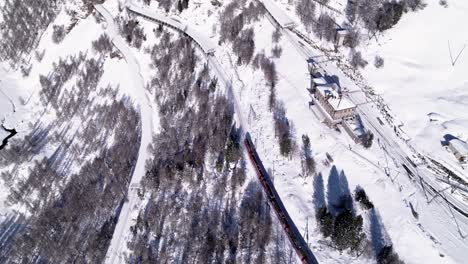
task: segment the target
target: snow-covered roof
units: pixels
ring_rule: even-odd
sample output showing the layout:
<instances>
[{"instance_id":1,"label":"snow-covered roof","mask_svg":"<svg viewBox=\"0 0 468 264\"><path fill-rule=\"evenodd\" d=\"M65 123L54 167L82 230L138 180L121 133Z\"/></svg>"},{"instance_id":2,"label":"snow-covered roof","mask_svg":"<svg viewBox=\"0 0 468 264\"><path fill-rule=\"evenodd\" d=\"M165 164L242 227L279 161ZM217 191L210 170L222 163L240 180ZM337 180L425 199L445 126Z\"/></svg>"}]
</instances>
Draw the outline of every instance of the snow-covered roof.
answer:
<instances>
[{"instance_id":1,"label":"snow-covered roof","mask_svg":"<svg viewBox=\"0 0 468 264\"><path fill-rule=\"evenodd\" d=\"M339 87L337 84L333 83L334 84L324 85L320 85L315 88L320 92L323 97L328 98L328 100L327 100L334 109L336 111L348 109L356 107L356 105L349 100L350 99L344 97L340 94Z\"/></svg>"},{"instance_id":2,"label":"snow-covered roof","mask_svg":"<svg viewBox=\"0 0 468 264\"><path fill-rule=\"evenodd\" d=\"M322 77L318 77L320 78L314 78L313 80L314 84L319 85L326 85L328 82Z\"/></svg>"},{"instance_id":3,"label":"snow-covered roof","mask_svg":"<svg viewBox=\"0 0 468 264\"><path fill-rule=\"evenodd\" d=\"M216 45L205 36L201 34L197 31L186 25L174 18L169 17L164 14L149 11L145 8L140 7L136 5L133 2L129 1L126 4L127 9L134 12L146 17L150 19L156 20L156 21L170 26L174 28L185 33L193 39L201 48L206 53L212 53L215 51Z\"/></svg>"},{"instance_id":4,"label":"snow-covered roof","mask_svg":"<svg viewBox=\"0 0 468 264\"><path fill-rule=\"evenodd\" d=\"M349 119L344 121L352 131L357 137L361 137L365 133L364 128L362 124L358 119L359 118L352 118L354 119Z\"/></svg>"},{"instance_id":5,"label":"snow-covered roof","mask_svg":"<svg viewBox=\"0 0 468 264\"><path fill-rule=\"evenodd\" d=\"M282 28L286 28L295 26L295 25L294 21L290 19L286 13L282 10L271 0L261 0L261 1L267 10L277 23L279 23Z\"/></svg>"},{"instance_id":6,"label":"snow-covered roof","mask_svg":"<svg viewBox=\"0 0 468 264\"><path fill-rule=\"evenodd\" d=\"M465 142L459 139L453 139L449 141L449 144L457 151L462 155L464 156L468 156L468 143Z\"/></svg>"}]
</instances>

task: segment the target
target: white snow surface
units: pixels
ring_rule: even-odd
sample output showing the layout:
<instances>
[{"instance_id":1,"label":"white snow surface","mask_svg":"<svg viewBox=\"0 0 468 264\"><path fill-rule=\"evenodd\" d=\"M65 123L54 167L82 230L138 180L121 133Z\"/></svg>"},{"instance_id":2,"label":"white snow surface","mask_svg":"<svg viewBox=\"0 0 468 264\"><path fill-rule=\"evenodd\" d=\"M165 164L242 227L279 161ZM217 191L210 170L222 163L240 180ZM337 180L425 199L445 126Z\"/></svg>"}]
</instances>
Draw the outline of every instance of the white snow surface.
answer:
<instances>
[{"instance_id":1,"label":"white snow surface","mask_svg":"<svg viewBox=\"0 0 468 264\"><path fill-rule=\"evenodd\" d=\"M131 0L126 0L126 7L130 10L140 14L144 16L171 26L171 27L176 28L184 32L192 38L193 38L198 45L202 48L205 53L209 53L214 52L216 46L207 37L202 34L197 30L192 28L192 26L184 23L176 18L172 17L168 17L167 15L159 13L153 12L146 8L143 8L137 5Z\"/></svg>"},{"instance_id":2,"label":"white snow surface","mask_svg":"<svg viewBox=\"0 0 468 264\"><path fill-rule=\"evenodd\" d=\"M285 27L292 26L295 24L293 20L282 10L277 5L274 1L270 0L261 0L261 1L270 14L274 17L276 21L281 27Z\"/></svg>"},{"instance_id":3,"label":"white snow surface","mask_svg":"<svg viewBox=\"0 0 468 264\"><path fill-rule=\"evenodd\" d=\"M375 146L369 151L353 145L349 138L344 137L320 125L317 130L316 115L310 114L307 103L308 76L305 62L306 56L317 55L316 51L299 48L298 39L283 31L285 37L290 39L287 43L281 42L283 53L282 57L276 61L280 78L278 85L278 97L284 101L288 112L287 117L293 120L296 130L296 138L305 133L309 134L317 161L323 156L324 152L329 152L334 158L334 162L339 168L343 168L347 176L351 190L358 184L364 187L377 207L396 251L406 263L444 263L463 262L467 255L466 231L468 227L466 217L461 216L437 197L427 201L424 194L415 183L409 180L399 164L400 156L410 151L397 141L389 128L383 129L382 135L377 135L380 139L387 138L392 139L381 148ZM266 133L265 129L270 121L257 112L262 108L258 103L251 105L251 111L255 111L256 121L266 123L254 132L258 141L260 155L269 161L273 166L279 191L284 197L286 206L291 212L300 228L305 226L305 218L311 220L313 213L307 203L312 191L299 185L308 185L292 175L300 175L300 164L298 160L287 162L277 154L273 157L277 151L272 143L274 133ZM329 74L337 74L341 84L353 92L353 101L362 100L359 89L331 63L324 63L324 67ZM353 262L336 256L330 249L326 253L317 240L312 249L322 261L333 263ZM267 51L272 45L264 27L265 23L255 30L257 34L256 46ZM378 114L378 110L370 104L366 104L361 107L361 112L366 114L366 118L376 122L375 118ZM244 91L243 98L254 98L258 100L267 98L267 94L252 94L246 95ZM410 202L419 214L418 221L411 215ZM393 163L388 154L399 153ZM248 79L248 71L241 70L240 75ZM391 171L390 178L385 175L384 167ZM323 168L318 170L328 175L327 169ZM461 201L457 204L466 207L466 203ZM434 183L434 179L426 178L429 182ZM425 177L432 175L424 171ZM361 262L364 260L360 259L354 261ZM262 31L262 37L257 33ZM277 176L280 170L284 172ZM262 153L261 148L266 148ZM288 189L283 189L289 185Z\"/></svg>"},{"instance_id":4,"label":"white snow surface","mask_svg":"<svg viewBox=\"0 0 468 264\"><path fill-rule=\"evenodd\" d=\"M351 102L347 97L341 95L338 91L339 88L335 85L331 84L333 85L319 85L315 88L325 97L329 96L328 102L329 102L332 107L336 110L342 110L352 108L356 106L356 105Z\"/></svg>"},{"instance_id":5,"label":"white snow surface","mask_svg":"<svg viewBox=\"0 0 468 264\"><path fill-rule=\"evenodd\" d=\"M377 92L381 94L392 110L404 124L403 130L411 137L411 143L426 153L460 168L453 155L445 150L441 144L442 136L449 134L464 140L468 140L468 32L463 28L468 22L468 1L448 1L448 7L444 8L435 0L428 0L426 9L413 13L404 14L400 22L376 42L372 41L364 50L370 63L364 71L364 75ZM381 69L376 69L372 64L375 54L385 59L385 66ZM468 172L463 172L468 178Z\"/></svg>"},{"instance_id":6,"label":"white snow surface","mask_svg":"<svg viewBox=\"0 0 468 264\"><path fill-rule=\"evenodd\" d=\"M333 157L335 166L346 175L351 193L357 185L363 186L376 208L387 233L382 235L384 241L392 241L395 250L406 263L464 263L468 257L468 221L452 210L437 196L428 203L424 195L406 175L403 169L375 142L370 151L358 146L345 134L327 128L308 106L309 95L307 89L310 83L305 56L311 54L297 46L297 38L284 31L280 42L283 52L281 58L275 60L279 75L277 98L285 103L288 118L294 123L296 142L300 144L302 134L309 135L318 172L323 175L326 190L331 168L322 164L327 152ZM437 0L427 0L428 5L425 10L404 15L399 24L384 35L377 43L371 42L364 52L371 63L377 54L385 58L384 69L376 69L370 64L364 71L365 76L405 124L404 128L416 146L457 166L452 155L440 146L441 136L451 134L464 140L468 139L468 74L468 49L462 52L453 67L452 63L468 40L468 33L460 26L467 23L468 1L450 1L447 9L440 7ZM218 48L209 63L225 83L232 83L232 96L235 100L238 120L251 134L266 168L270 168L279 194L300 231L305 234L305 226L309 227L309 245L321 263L373 263L366 257L356 258L345 252L341 253L329 247L317 228L314 211L312 177L302 178L300 155L296 152L290 159L280 156L267 100L269 91L264 82L263 73L248 66L237 66L230 46L225 44ZM117 2L106 1L105 5L96 7L106 20L106 31L125 58L126 63L106 63L104 79L117 84L139 104L142 121L142 138L136 167L130 185L128 200L124 205L107 254L106 263L120 263L129 237L129 228L140 204L136 194L148 154L146 149L156 126L156 110L152 108L141 74L150 71L140 61L143 56L134 52L118 34L112 16L108 11L117 12ZM207 0L194 4L191 0L189 9L178 15L172 14L177 20L158 15L158 19L167 19L176 26L193 25L197 33L191 33L212 49L217 40L211 40L198 32L210 32L216 36L218 17L210 14L216 10ZM32 76L49 73L53 61L60 57L77 53L77 42L89 43L103 33L92 19L81 21L58 48L48 48L40 68L33 67ZM27 98L39 89L37 80L26 79L17 84L15 75L2 72L0 67L0 87L5 93L0 92L0 120L13 111L12 98ZM256 51L271 55L271 35L275 29L267 18L254 25ZM357 90L331 63L327 67L330 73L336 73L348 88ZM261 0L265 3L272 3L279 13L290 1ZM288 18L294 11L282 13L280 20L298 21L294 17ZM410 209L410 203L419 214L419 219L414 218ZM364 213L366 234L370 235L367 219L369 215ZM38 50L50 45L50 41L42 41ZM331 1L330 5L339 8L342 1ZM9 89L8 83L25 89ZM449 40L453 56L450 60L448 45ZM255 177L253 168L249 168L250 177ZM50 28L42 38L50 38ZM384 167L390 171L391 177L386 176ZM365 106L365 111L371 111L373 106ZM151 11L157 9L152 1ZM62 13L58 19L65 19Z\"/></svg>"},{"instance_id":7,"label":"white snow surface","mask_svg":"<svg viewBox=\"0 0 468 264\"><path fill-rule=\"evenodd\" d=\"M29 97L29 89L20 89L18 77L14 74L11 73L6 65L0 65L0 126L2 125L9 129L15 128L19 131L21 131L24 124L24 118L25 106L22 104L27 102ZM0 136L0 142L6 137L3 133Z\"/></svg>"},{"instance_id":8,"label":"white snow surface","mask_svg":"<svg viewBox=\"0 0 468 264\"><path fill-rule=\"evenodd\" d=\"M140 182L146 172L145 167L146 162L149 157L148 148L151 142L154 129L153 119L153 111L149 93L145 88L143 78L141 74L139 64L131 49L118 32L118 27L109 11L103 5L96 5L95 8L104 18L106 24L105 29L114 44L122 54L128 65L126 69L130 74L129 82L120 85L121 89L132 96L140 106L141 121L142 125L141 130L141 141L138 155L138 159L130 182L127 200L122 206L112 239L106 255L106 263L119 263L123 262L121 251L125 243L122 243L122 239L127 235L129 229L132 224L132 211L135 212L140 202L137 192L140 186Z\"/></svg>"}]
</instances>

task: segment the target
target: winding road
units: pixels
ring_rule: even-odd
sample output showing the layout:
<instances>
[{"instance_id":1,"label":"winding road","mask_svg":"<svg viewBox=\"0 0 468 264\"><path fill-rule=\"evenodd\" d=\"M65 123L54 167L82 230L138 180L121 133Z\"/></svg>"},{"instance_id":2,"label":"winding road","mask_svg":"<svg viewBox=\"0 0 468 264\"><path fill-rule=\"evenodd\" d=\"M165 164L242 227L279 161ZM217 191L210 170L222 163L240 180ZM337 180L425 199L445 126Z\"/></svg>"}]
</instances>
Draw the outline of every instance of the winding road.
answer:
<instances>
[{"instance_id":1,"label":"winding road","mask_svg":"<svg viewBox=\"0 0 468 264\"><path fill-rule=\"evenodd\" d=\"M211 69L213 70L219 81L225 85L226 91L226 96L233 101L237 119L241 128L244 132L248 131L249 124L245 122L242 109L238 99L238 95L233 88L234 84L233 79L234 74L228 75L215 56L215 46L208 38L196 30L178 20L168 17L164 14L155 13L141 7L134 5L131 1L127 1L126 6L127 10L135 15L139 15L156 23L168 26L190 37L204 53ZM121 256L120 249L121 237L124 232L128 225L122 224L116 228L112 242L107 254L106 263L119 263L123 260L120 258L116 258L116 256ZM301 234L295 228L296 232L287 232L288 237L293 241L303 241ZM112 19L106 10L101 6L96 9L104 15L107 22ZM120 47L122 39L118 38L114 34L112 39L117 47L122 50L125 47ZM307 247L309 253L308 257L314 261L307 260L305 263L317 263L314 256ZM119 222L127 222L128 215L128 211L122 210L126 215L120 217ZM282 206L280 215L288 215L286 209ZM288 226L295 226L291 219ZM242 133L242 141L247 134ZM126 59L131 56L125 55Z\"/></svg>"},{"instance_id":2,"label":"winding road","mask_svg":"<svg viewBox=\"0 0 468 264\"><path fill-rule=\"evenodd\" d=\"M140 146L138 154L138 159L133 172L129 185L129 189L127 195L127 199L124 203L121 209L110 245L107 252L105 261L110 264L123 263L124 261L122 254L123 239L130 229L132 223L131 218L131 213L134 207L138 205L140 201L137 194L141 180L145 174L145 165L146 161L149 157L148 148L152 140L152 135L154 130L153 117L153 111L149 93L145 90L144 82L140 72L140 65L129 47L125 41L119 34L117 25L109 11L103 5L96 5L95 8L104 18L107 24L105 30L114 45L122 54L128 65L129 72L135 86L129 87L122 87L125 93L127 93L139 104L141 120L141 131Z\"/></svg>"}]
</instances>

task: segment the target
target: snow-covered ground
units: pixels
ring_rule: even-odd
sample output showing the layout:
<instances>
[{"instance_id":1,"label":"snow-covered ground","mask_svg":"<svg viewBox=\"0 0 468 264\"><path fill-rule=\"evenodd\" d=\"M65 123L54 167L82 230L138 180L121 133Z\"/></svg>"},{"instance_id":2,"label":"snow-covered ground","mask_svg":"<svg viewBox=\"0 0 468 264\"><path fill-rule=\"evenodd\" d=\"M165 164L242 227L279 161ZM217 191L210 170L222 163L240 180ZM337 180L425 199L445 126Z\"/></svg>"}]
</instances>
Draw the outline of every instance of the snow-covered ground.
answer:
<instances>
[{"instance_id":1,"label":"snow-covered ground","mask_svg":"<svg viewBox=\"0 0 468 264\"><path fill-rule=\"evenodd\" d=\"M333 168L322 163L328 153L334 158L333 165L345 174L351 193L358 184L363 187L376 206L380 220L387 232L386 237L393 242L394 249L406 263L462 263L468 256L468 241L463 237L468 231L466 222L456 222L450 217L452 212L440 198L427 203L424 195L380 147L376 141L370 151L356 145L349 136L326 127L316 113L309 108L309 76L304 55L295 38L284 31L279 43L283 50L281 58L274 58L278 72L277 99L284 102L288 117L294 124L296 142L300 148L302 134L310 137L314 156L317 163L317 173L324 176L325 190ZM454 166L458 166L452 155L441 146L440 141L445 134L451 134L464 140L468 140L468 48L463 50L468 41L468 33L460 28L467 23L468 2L450 0L448 9L441 7L436 0L428 1L428 6L420 12L405 14L397 26L366 46L364 53L370 63L363 72L369 82L390 106L417 148L442 158ZM276 187L299 230L304 234L308 227L308 242L321 263L372 263L371 259L354 257L345 252L341 253L325 245L326 241L318 231L312 198L314 190L312 177L302 178L300 157L298 151L290 159L281 156L274 131L272 114L268 109L269 90L264 81L263 73L248 66L238 66L231 47L225 43L216 47L214 57L210 58L211 65L223 81L232 83L237 115L240 122L250 132L265 166L271 170ZM31 76L47 75L56 59L87 49L76 43L89 44L105 31L110 34L125 60L106 60L102 86L109 84L118 85L123 93L130 95L140 107L142 118L142 141L137 165L132 180L129 201L125 204L110 247L107 262L117 263L115 256L124 252L130 235L129 227L136 217L140 204L135 191L144 172L147 150L157 119L157 111L152 107L143 83L151 72L147 58L142 52L128 47L109 21L119 13L117 2L105 1L106 10L99 9L100 14L107 11L104 29L91 17L80 22L67 36L59 47L51 48L50 27L45 33L37 50L47 49L43 60L32 68ZM27 116L20 106L30 100L34 105L39 84L37 79L19 77L0 67L0 122L5 117L9 127L16 127ZM205 41L217 44L219 10L207 0L190 4L189 9L180 13L171 13L181 24L188 25L210 37ZM275 29L271 21L266 17L253 25L255 32L256 53L263 52L270 58L273 45L271 36ZM372 64L375 54L385 58L385 67L377 70ZM295 9L286 6L292 1L280 0L275 2L291 16ZM154 23L140 20L147 33L155 27ZM65 25L69 18L62 12L56 20ZM330 1L333 8L342 9L344 1ZM14 103L22 118L12 117ZM413 216L410 205L419 213L419 220ZM157 3L153 0L150 10L158 10ZM333 65L327 65L332 73L339 72ZM391 177L386 176L384 167L391 171ZM255 177L253 168L249 168L250 177ZM26 103L25 110L34 107ZM153 40L148 33L148 43ZM0 202L6 198L0 195ZM298 24L297 18L290 16ZM0 205L0 215L4 207Z\"/></svg>"},{"instance_id":2,"label":"snow-covered ground","mask_svg":"<svg viewBox=\"0 0 468 264\"><path fill-rule=\"evenodd\" d=\"M457 164L453 155L444 149L441 143L444 135L449 134L464 140L468 140L468 32L463 28L468 22L468 1L448 1L448 8L443 7L435 0L431 0L425 9L414 13L405 14L399 23L376 42L372 41L364 50L368 57L370 64L364 71L364 75L377 92L381 94L390 107L404 124L403 128L412 139L412 143L425 152L452 163ZM385 66L381 69L376 69L372 64L375 55L379 55L385 59Z\"/></svg>"},{"instance_id":3,"label":"snow-covered ground","mask_svg":"<svg viewBox=\"0 0 468 264\"><path fill-rule=\"evenodd\" d=\"M123 55L127 63L125 70L128 74L129 79L123 83L118 83L122 90L131 95L134 100L139 104L142 123L141 133L141 140L138 158L129 186L128 199L122 207L106 257L107 263L117 263L119 257L123 247L122 238L127 234L132 223L131 221L135 213L131 211L138 207L140 200L137 194L141 179L146 174L145 167L146 162L149 157L148 148L151 142L154 130L154 120L159 120L153 117L153 106L150 93L145 89L145 85L139 64L137 59L128 45L122 37L118 33L118 27L113 18L105 6L96 6L96 10L104 17L106 32L109 36L114 44Z\"/></svg>"},{"instance_id":4,"label":"snow-covered ground","mask_svg":"<svg viewBox=\"0 0 468 264\"><path fill-rule=\"evenodd\" d=\"M15 137L21 138L31 132L31 125L39 121L46 123L57 117L45 110L40 100L39 92L41 88L39 81L39 75L47 76L61 57L63 59L69 56L77 56L80 51L91 56L95 55L91 48L91 43L105 31L92 14L80 20L66 36L62 42L58 44L53 43L51 38L53 24L61 24L67 26L71 23L70 16L65 10L70 9L76 10L78 5L71 0L59 14L56 20L45 31L36 49L39 53L43 53L43 57L39 60L31 53L31 61L32 67L29 76L22 76L20 72L12 69L5 63L0 65L0 125L4 124L6 128L14 128L19 132ZM135 78L134 71L129 71L129 64L132 64L131 68L138 72L133 61L127 63L123 58L104 58L104 73L97 88L104 88L109 86L121 88L119 96L126 95L131 97L134 102L138 103L147 98L145 93L133 88L135 84ZM142 138L146 144L141 150L141 153L146 153L146 147L152 136L152 123L148 121L143 123L145 132ZM0 213L6 213L16 208L11 208L4 204L8 191L1 191L0 200ZM135 181L139 181L144 172L146 156L142 155L136 173ZM141 110L147 121L153 112L149 105L141 104ZM48 147L35 158L49 156L55 149ZM69 129L77 129L81 123L71 120ZM71 169L70 174L79 170L82 164L74 164ZM0 128L0 142L8 135ZM26 165L21 167L19 175L23 173L29 173ZM3 187L3 182L0 178L0 191ZM108 143L112 143L112 137ZM34 159L30 163L33 165ZM1 171L6 168L0 168ZM66 87L71 89L74 87ZM92 158L91 154L88 158Z\"/></svg>"},{"instance_id":5,"label":"snow-covered ground","mask_svg":"<svg viewBox=\"0 0 468 264\"><path fill-rule=\"evenodd\" d=\"M340 135L322 125L308 107L308 97L306 89L309 83L306 61L296 50L294 46L283 37L282 45L283 49L283 56L276 61L280 74L278 86L279 99L285 102L288 112L287 116L293 121L296 129L296 138L300 138L301 134L308 134L312 140L312 145L318 161L323 159L327 151L333 155L338 154L339 159L334 163L346 170L354 168L353 173L349 173L349 178L356 180L349 185L353 186L360 184L367 189L374 189L376 180L385 181L385 177L382 169L378 169L378 159L372 158L367 159L357 155L348 150L348 144L355 144L346 136ZM305 179L298 177L300 173L300 163L296 156L291 162L279 155L271 124L272 120L267 105L268 92L263 83L261 73L257 72L253 75L250 67L236 67L230 63L230 60L225 58L222 62L223 67L237 69L245 85L236 86L244 111L244 115L249 116L249 123L252 129L251 133L257 144L259 152L265 163L273 171L276 185L296 223L302 231L306 227L308 218L310 226L316 226L311 198L312 194L311 178ZM384 211L402 215L403 220L394 224L390 221L386 221L385 225L396 241L418 242L424 249L426 255L411 254L411 250L403 245L395 247L405 260L409 259L416 264L429 256L438 264L438 252L421 232L414 228L408 208L402 200L398 191L394 191L392 197L396 207L388 208ZM312 249L322 261L341 263L350 257L349 255L341 256L326 249L319 244L320 236L314 229L311 243ZM274 28L268 23L263 23L254 29L257 33L256 44L259 50L269 51L272 47L270 40ZM327 177L330 169L322 166L321 171ZM379 185L375 193L380 193L387 187ZM368 183L360 180L363 174L367 176ZM408 228L401 228L403 221ZM360 166L356 172L357 161ZM227 48L224 52L230 53Z\"/></svg>"},{"instance_id":6,"label":"snow-covered ground","mask_svg":"<svg viewBox=\"0 0 468 264\"><path fill-rule=\"evenodd\" d=\"M419 230L403 197L396 186L392 184L382 169L384 159L382 151L375 147L371 152L365 150L358 146L345 134L340 134L326 127L308 107L308 91L309 79L306 62L303 57L284 36L281 44L283 51L282 57L276 61L280 75L278 86L278 98L284 102L287 110L287 115L294 123L298 145L303 134L309 135L318 166L318 172L323 174L325 184L330 173L330 168L321 164L326 152L330 153L334 159L334 164L347 175L351 192L357 184L363 186L377 206L382 216L384 225L389 233L395 248L401 258L410 263L428 262L433 263L440 263L439 251L428 237ZM316 230L314 207L312 201L313 188L312 183L312 177L305 179L299 176L301 172L301 166L297 155L292 161L280 156L275 141L270 113L266 112L268 94L262 86L261 77L257 74L256 79L252 80L250 89L242 93L244 100L249 101L255 111L256 118L252 125L259 150L259 154L264 158L266 164L274 173L275 183L298 227L304 231L308 221L312 249L319 260L329 263L353 262L347 260L352 257L348 255L342 255L321 245L320 235ZM264 23L256 32L270 32L257 37L256 44L266 50L270 50L269 38L274 29L269 25ZM248 76L249 68L240 69L239 76ZM416 253L411 245L416 245L425 254ZM360 259L353 261L361 264L364 260ZM348 149L351 144L352 150Z\"/></svg>"},{"instance_id":7,"label":"snow-covered ground","mask_svg":"<svg viewBox=\"0 0 468 264\"><path fill-rule=\"evenodd\" d=\"M22 130L22 126L24 128L25 113L26 109L25 105L28 103L30 96L30 91L27 87L23 88L19 85L21 77L9 71L8 66L4 65L0 65L0 125L4 125L7 129L15 128L18 130ZM0 143L4 138L0 133Z\"/></svg>"},{"instance_id":8,"label":"snow-covered ground","mask_svg":"<svg viewBox=\"0 0 468 264\"><path fill-rule=\"evenodd\" d=\"M423 15L416 13L405 14L401 22L384 36L379 38L379 43L373 43L364 46L370 63L365 72L365 78L371 72L379 76L369 81L378 92L382 92L375 83L377 81L393 93L393 97L383 93L383 99L388 103L398 119L405 123L403 130L408 131L407 124L414 125L422 124L422 133L409 133L414 139L410 142L420 151L438 159L442 156L448 161L448 166L462 176L467 174L458 164L452 155L443 149L440 143L442 136L448 133L466 139L466 112L467 102L464 98L466 90L459 89L465 83L464 66L457 70L452 70L447 41L445 38L445 55L437 57L430 52L435 48L431 45L442 35L451 39L451 46L455 38L466 41L467 35L462 33L454 36L453 32L447 32L447 28L454 28L455 21L462 21L462 17L448 19L449 14L438 16L439 12L444 12L444 8L434 1L429 1L428 10L421 11ZM416 185L402 176L397 168L390 166L392 178L396 177L393 183L388 178L384 180L375 175L373 177L380 187L376 188L375 184L365 186L365 189L377 196L370 195L371 199L384 199L377 202L383 204L402 199L402 209L407 211L410 202L420 210L419 221L407 225L412 230L416 225L420 230L418 235L408 235L407 229L389 231L398 252L406 252L399 255L409 263L420 263L422 253L415 254L400 247L395 240L405 243L421 235L432 240L433 255L429 261L440 262L450 262L450 257L457 262L462 262L466 257L467 242L466 237L466 218L447 206L442 199L429 197L429 204L421 191L414 188ZM408 76L408 64L402 63L396 68L388 69L387 54L395 56L395 52L384 50L386 45L394 47L398 51L405 50L398 58L412 57L411 53L418 54L422 60L417 71L421 75ZM384 157L382 151L375 149L371 152L363 151L369 162L373 160L377 168L393 162L388 154ZM330 74L337 74L346 87L355 89L354 85L330 63L322 64ZM420 28L413 27L407 30L404 37L400 37L397 44L393 44L395 38L393 34L401 28L409 27L406 21L414 16L414 21ZM363 163L349 162L350 156L339 163L335 160L339 167L349 165L345 171L362 170ZM376 53L386 59L384 69L375 69L372 63ZM294 9L290 7L288 1L278 0L277 3L294 18ZM390 184L398 187L400 193L392 197L388 197ZM467 5L459 3L451 7L458 9L457 14L461 16ZM389 220L397 219L391 216L383 221L387 227L394 225ZM456 52L452 51L454 61L463 48L464 42ZM455 64L455 68L462 64L464 50ZM424 109L420 115L413 115L412 110L417 108ZM419 83L425 83L425 87L402 86L411 82L412 86ZM369 103L362 107L368 111L375 111ZM427 114L432 112L430 118L439 120L429 124ZM365 180L360 171L360 177L356 179L360 183ZM461 194L459 202L466 205L466 201ZM452 95L450 100L444 92L445 88ZM434 177L433 172L424 172L425 176ZM431 26L421 20L430 21L438 26ZM438 249L444 258L435 257ZM379 206L381 216L388 215ZM318 54L316 51L303 54L308 55ZM442 184L437 190L447 190ZM441 75L446 79L437 83ZM407 213L402 211L396 214L402 216ZM290 97L292 89L285 95ZM340 157L346 155L339 150ZM356 177L347 172L349 178ZM454 89L448 88L452 82ZM453 106L448 101L456 101ZM433 64L438 66L431 71ZM304 118L294 119L303 122ZM444 74L438 72L445 68ZM452 220L453 213L458 216ZM288 114L292 113L288 105ZM297 108L297 103L290 106ZM378 196L385 193L385 198ZM441 194L446 197L452 194ZM397 110L392 104L398 105ZM296 64L289 62L288 66ZM403 235L404 239L397 238ZM432 33L434 27L438 28ZM288 77L295 73L289 73Z\"/></svg>"},{"instance_id":9,"label":"snow-covered ground","mask_svg":"<svg viewBox=\"0 0 468 264\"><path fill-rule=\"evenodd\" d=\"M437 200L428 205L423 194L392 162L385 152L376 145L369 151L357 146L347 135L328 129L308 106L308 97L309 77L304 55L292 38L285 33L280 42L283 52L281 58L275 60L279 74L279 80L277 88L278 99L284 102L287 110L287 117L294 122L296 139L299 145L302 134L307 134L311 138L313 151L318 164L318 172L323 174L326 183L331 168L321 164L327 152L333 156L335 165L346 174L352 192L357 185L363 186L376 205L382 222L386 229L396 251L405 262L412 263L448 263L459 262L466 257L466 243L458 234L457 223L450 219L450 210L441 202ZM242 114L247 119L248 127L266 167L271 169L277 188L299 229L303 231L309 226L310 243L319 260L329 263L356 262L367 262L361 258L352 260L352 256L340 253L322 245L323 240L317 230L314 216L312 178L302 179L299 155L295 154L291 160L281 157L276 141L272 124L272 116L268 109L268 100L269 92L263 81L263 74L259 71L253 71L251 66L239 66L234 63L235 58L229 46L221 45L214 54L220 66L232 81L235 94L239 101ZM172 16L205 32L211 32L214 40L217 32L215 9L210 3L200 2L179 14L173 11ZM265 17L261 22L254 24L256 52L265 52L269 57L274 44L270 41L274 28L270 20ZM410 208L410 203L419 213L419 220L415 219ZM391 172L391 178L386 176L383 167L387 167ZM338 70L329 64L331 74L338 74ZM153 2L150 9L158 9L157 4ZM341 2L332 6L339 9ZM467 228L465 224L461 223L461 229ZM281 1L283 5L287 2Z\"/></svg>"}]
</instances>

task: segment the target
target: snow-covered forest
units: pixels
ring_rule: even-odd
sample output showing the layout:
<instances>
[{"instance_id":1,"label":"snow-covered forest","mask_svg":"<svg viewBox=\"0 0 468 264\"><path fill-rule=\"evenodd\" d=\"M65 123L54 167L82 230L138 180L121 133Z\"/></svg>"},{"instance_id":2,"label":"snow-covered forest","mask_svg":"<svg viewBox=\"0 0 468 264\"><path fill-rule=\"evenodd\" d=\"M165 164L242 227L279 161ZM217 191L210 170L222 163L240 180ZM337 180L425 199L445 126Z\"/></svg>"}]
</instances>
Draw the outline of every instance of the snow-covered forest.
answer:
<instances>
[{"instance_id":1,"label":"snow-covered forest","mask_svg":"<svg viewBox=\"0 0 468 264\"><path fill-rule=\"evenodd\" d=\"M466 34L461 26L467 21L468 4L450 0L64 0L48 1L5 0L0 6L0 263L415 263L462 263L468 255L468 178L463 147L468 139L466 76Z\"/></svg>"}]
</instances>

